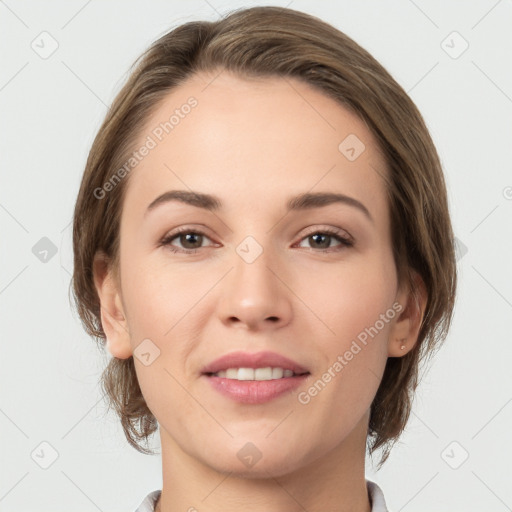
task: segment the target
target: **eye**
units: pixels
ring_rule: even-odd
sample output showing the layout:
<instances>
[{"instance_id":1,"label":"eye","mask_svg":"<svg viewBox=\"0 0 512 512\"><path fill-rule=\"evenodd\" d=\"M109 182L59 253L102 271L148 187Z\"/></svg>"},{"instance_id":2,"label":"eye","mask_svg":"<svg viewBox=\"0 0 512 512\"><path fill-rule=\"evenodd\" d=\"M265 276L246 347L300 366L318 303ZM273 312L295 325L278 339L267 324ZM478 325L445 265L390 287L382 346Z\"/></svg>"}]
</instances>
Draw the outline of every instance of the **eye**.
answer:
<instances>
[{"instance_id":1,"label":"eye","mask_svg":"<svg viewBox=\"0 0 512 512\"><path fill-rule=\"evenodd\" d=\"M200 248L202 247L202 243L205 238L209 240L209 239L203 232L184 227L186 228L181 228L173 233L165 236L159 243L160 246L166 246L171 252L194 253ZM171 244L177 238L182 246L183 247L177 247Z\"/></svg>"},{"instance_id":2,"label":"eye","mask_svg":"<svg viewBox=\"0 0 512 512\"><path fill-rule=\"evenodd\" d=\"M345 247L352 247L354 243L353 239L349 236L344 231L336 229L326 228L327 229L316 230L309 233L303 239L301 239L313 244L313 249L318 249L322 252L329 252L342 250ZM336 246L331 248L331 242L334 240L340 243Z\"/></svg>"}]
</instances>

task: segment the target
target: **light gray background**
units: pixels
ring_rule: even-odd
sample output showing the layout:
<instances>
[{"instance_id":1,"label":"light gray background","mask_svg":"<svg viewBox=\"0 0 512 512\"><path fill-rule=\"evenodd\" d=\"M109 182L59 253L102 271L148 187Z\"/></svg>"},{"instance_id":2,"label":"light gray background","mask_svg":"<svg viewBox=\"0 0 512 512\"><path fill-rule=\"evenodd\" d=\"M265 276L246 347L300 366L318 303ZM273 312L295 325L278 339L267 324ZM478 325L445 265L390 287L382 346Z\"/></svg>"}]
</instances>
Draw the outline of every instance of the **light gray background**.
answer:
<instances>
[{"instance_id":1,"label":"light gray background","mask_svg":"<svg viewBox=\"0 0 512 512\"><path fill-rule=\"evenodd\" d=\"M80 178L94 136L131 63L152 41L178 23L196 19L216 19L231 8L265 4L245 1L86 1L48 2L0 0L0 66L1 172L0 206L1 246L0 301L2 344L0 366L0 511L133 511L149 491L161 488L160 456L145 456L130 448L114 415L106 415L97 381L106 360L83 331L77 316L69 309L68 290L72 269L71 218ZM511 224L512 218L512 70L512 1L430 2L417 0L316 2L295 0L269 3L309 12L337 26L373 54L409 93L426 119L444 164L455 231L460 243L460 283L453 327L446 343L421 384L408 428L384 468L376 474L368 460L367 476L382 485L391 511L512 511L511 469L512 396L510 323L512 316ZM55 245L56 254L43 262L34 253L45 236ZM30 45L48 52L52 44L45 31L59 44L53 55L43 59ZM463 41L451 32L455 31L470 44L460 56ZM51 462L53 449L59 456L46 470L40 466ZM159 436L154 437L154 448L159 448Z\"/></svg>"}]
</instances>

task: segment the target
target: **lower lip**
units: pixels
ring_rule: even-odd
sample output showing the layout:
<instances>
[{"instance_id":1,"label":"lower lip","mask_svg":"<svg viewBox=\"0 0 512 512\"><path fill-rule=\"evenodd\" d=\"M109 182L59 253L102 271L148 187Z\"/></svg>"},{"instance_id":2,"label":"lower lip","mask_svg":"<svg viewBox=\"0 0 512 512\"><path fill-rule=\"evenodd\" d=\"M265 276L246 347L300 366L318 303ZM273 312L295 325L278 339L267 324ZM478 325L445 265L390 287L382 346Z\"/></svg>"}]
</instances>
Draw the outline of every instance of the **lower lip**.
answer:
<instances>
[{"instance_id":1,"label":"lower lip","mask_svg":"<svg viewBox=\"0 0 512 512\"><path fill-rule=\"evenodd\" d=\"M305 375L264 381L243 381L213 376L203 376L209 381L213 388L225 396L237 402L251 404L261 404L272 400L299 387L307 378L311 374L303 374Z\"/></svg>"}]
</instances>

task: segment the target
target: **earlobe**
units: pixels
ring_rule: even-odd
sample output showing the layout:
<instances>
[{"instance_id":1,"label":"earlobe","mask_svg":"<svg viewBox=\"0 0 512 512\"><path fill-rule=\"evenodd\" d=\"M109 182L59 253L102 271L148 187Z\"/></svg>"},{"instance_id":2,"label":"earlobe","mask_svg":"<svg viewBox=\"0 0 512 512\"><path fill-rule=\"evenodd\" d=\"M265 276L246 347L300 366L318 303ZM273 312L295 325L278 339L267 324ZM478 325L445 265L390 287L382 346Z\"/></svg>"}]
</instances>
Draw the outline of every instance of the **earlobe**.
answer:
<instances>
[{"instance_id":1,"label":"earlobe","mask_svg":"<svg viewBox=\"0 0 512 512\"><path fill-rule=\"evenodd\" d=\"M388 344L388 357L401 357L411 351L417 343L428 298L426 287L423 280L419 274L413 271L414 286L414 290L401 291L397 296L397 301L404 306L404 308L390 330L390 334Z\"/></svg>"},{"instance_id":2,"label":"earlobe","mask_svg":"<svg viewBox=\"0 0 512 512\"><path fill-rule=\"evenodd\" d=\"M107 349L113 357L121 359L129 358L132 354L128 325L126 319L117 283L115 281L108 257L102 252L98 252L94 257L93 268L94 281L100 304L100 312L102 327L106 337L106 343Z\"/></svg>"}]
</instances>

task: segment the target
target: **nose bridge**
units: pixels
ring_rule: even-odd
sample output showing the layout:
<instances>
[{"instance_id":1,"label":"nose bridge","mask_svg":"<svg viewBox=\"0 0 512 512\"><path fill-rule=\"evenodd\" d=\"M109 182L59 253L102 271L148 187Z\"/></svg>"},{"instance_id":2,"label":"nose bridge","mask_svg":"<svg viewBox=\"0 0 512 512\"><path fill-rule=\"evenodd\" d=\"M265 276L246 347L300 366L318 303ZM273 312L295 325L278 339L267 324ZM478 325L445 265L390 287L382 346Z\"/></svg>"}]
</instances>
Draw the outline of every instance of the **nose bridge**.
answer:
<instances>
[{"instance_id":1,"label":"nose bridge","mask_svg":"<svg viewBox=\"0 0 512 512\"><path fill-rule=\"evenodd\" d=\"M262 244L252 236L248 236L236 246L232 259L233 270L224 284L221 312L225 320L234 319L247 324L255 325L266 320L270 319L275 323L277 319L281 323L288 320L291 311L287 289L281 282L275 269L280 267L279 261L279 254L272 247L267 236Z\"/></svg>"},{"instance_id":2,"label":"nose bridge","mask_svg":"<svg viewBox=\"0 0 512 512\"><path fill-rule=\"evenodd\" d=\"M268 236L261 243L253 236L248 236L235 248L233 280L233 284L234 288L239 290L242 294L246 294L249 300L250 296L255 303L259 300L261 301L275 296L279 293L277 289L276 276L270 269L278 266L277 256L270 246Z\"/></svg>"}]
</instances>

